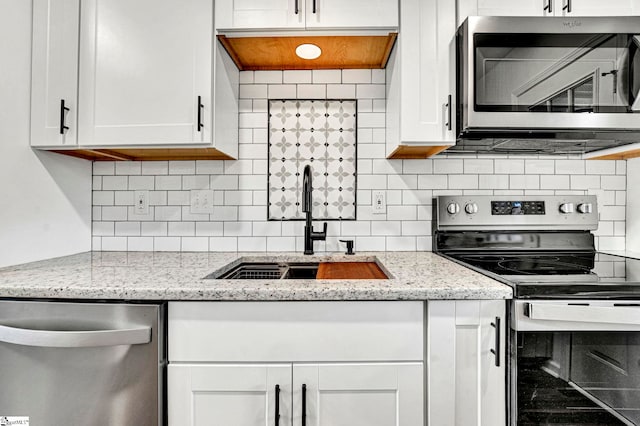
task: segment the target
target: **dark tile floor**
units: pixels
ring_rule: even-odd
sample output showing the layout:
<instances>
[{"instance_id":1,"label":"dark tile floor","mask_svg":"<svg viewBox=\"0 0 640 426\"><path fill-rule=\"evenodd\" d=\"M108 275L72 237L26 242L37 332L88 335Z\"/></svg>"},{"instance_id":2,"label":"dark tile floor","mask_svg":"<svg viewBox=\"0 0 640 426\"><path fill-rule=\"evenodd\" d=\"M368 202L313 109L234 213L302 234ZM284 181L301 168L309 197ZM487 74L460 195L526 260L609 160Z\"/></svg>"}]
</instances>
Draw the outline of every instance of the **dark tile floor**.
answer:
<instances>
[{"instance_id":1,"label":"dark tile floor","mask_svg":"<svg viewBox=\"0 0 640 426\"><path fill-rule=\"evenodd\" d=\"M574 389L564 381L554 377L544 371L540 368L545 359L533 359L519 360L518 371L518 426L551 425L578 426L625 426L622 422L597 405Z\"/></svg>"}]
</instances>

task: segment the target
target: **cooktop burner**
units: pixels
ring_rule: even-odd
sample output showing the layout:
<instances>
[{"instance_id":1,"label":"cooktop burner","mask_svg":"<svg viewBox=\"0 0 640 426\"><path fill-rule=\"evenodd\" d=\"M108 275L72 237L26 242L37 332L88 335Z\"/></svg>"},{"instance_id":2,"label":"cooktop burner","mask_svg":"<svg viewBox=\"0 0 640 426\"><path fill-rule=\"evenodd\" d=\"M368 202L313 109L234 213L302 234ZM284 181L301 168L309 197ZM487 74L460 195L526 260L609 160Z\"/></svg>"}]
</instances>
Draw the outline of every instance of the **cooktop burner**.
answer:
<instances>
[{"instance_id":1,"label":"cooktop burner","mask_svg":"<svg viewBox=\"0 0 640 426\"><path fill-rule=\"evenodd\" d=\"M590 274L594 266L595 253L563 254L559 253L551 254L528 253L516 254L465 254L452 256L465 263L488 271L500 275L583 275Z\"/></svg>"}]
</instances>

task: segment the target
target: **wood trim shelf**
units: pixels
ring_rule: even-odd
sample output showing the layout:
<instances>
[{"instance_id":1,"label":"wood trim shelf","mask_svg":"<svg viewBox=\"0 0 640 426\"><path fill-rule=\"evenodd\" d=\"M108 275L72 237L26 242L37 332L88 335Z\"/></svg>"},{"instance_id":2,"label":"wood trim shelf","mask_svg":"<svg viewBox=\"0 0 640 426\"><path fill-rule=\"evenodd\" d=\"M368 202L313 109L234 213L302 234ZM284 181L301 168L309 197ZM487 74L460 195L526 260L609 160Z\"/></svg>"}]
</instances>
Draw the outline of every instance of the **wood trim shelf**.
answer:
<instances>
[{"instance_id":1,"label":"wood trim shelf","mask_svg":"<svg viewBox=\"0 0 640 426\"><path fill-rule=\"evenodd\" d=\"M625 151L622 152L598 156L587 158L589 160L625 160L633 158L640 157L640 149L633 150Z\"/></svg>"},{"instance_id":2,"label":"wood trim shelf","mask_svg":"<svg viewBox=\"0 0 640 426\"><path fill-rule=\"evenodd\" d=\"M240 71L263 70L298 70L321 69L385 69L398 34L393 32L385 36L294 36L230 37L218 34L217 38L233 60ZM318 59L306 60L298 57L295 53L296 47L305 43L314 44L321 48L322 54Z\"/></svg>"},{"instance_id":3,"label":"wood trim shelf","mask_svg":"<svg viewBox=\"0 0 640 426\"><path fill-rule=\"evenodd\" d=\"M421 159L428 158L441 152L452 146L453 145L421 145L417 146L409 145L400 145L386 158L391 159Z\"/></svg>"},{"instance_id":4,"label":"wood trim shelf","mask_svg":"<svg viewBox=\"0 0 640 426\"><path fill-rule=\"evenodd\" d=\"M104 149L53 149L48 151L93 161L157 161L180 160L234 160L234 158L214 148L126 148Z\"/></svg>"}]
</instances>

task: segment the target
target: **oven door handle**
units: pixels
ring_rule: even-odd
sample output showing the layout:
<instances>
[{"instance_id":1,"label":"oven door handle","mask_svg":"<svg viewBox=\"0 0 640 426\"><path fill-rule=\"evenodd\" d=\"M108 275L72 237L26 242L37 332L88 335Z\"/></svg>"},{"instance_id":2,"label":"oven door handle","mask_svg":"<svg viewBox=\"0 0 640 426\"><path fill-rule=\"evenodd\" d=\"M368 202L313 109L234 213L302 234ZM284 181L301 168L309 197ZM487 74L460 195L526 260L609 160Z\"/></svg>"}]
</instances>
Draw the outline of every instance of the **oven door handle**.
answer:
<instances>
[{"instance_id":1,"label":"oven door handle","mask_svg":"<svg viewBox=\"0 0 640 426\"><path fill-rule=\"evenodd\" d=\"M586 306L578 306L562 304L556 304L528 303L525 309L525 316L533 320L574 322L587 323L596 323L617 324L640 325L640 309L637 307L608 307Z\"/></svg>"}]
</instances>

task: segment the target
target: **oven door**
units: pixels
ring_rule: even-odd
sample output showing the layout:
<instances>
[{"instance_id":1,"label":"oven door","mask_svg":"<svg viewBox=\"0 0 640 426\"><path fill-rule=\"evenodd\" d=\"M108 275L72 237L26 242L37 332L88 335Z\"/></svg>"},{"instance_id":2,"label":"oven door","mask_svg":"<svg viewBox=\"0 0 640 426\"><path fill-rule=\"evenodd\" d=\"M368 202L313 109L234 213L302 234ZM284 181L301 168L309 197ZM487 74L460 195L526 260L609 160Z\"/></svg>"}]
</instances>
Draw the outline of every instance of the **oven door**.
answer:
<instances>
[{"instance_id":1,"label":"oven door","mask_svg":"<svg viewBox=\"0 0 640 426\"><path fill-rule=\"evenodd\" d=\"M514 300L511 307L510 413L511 425L554 424L593 425L640 425L640 301L566 300L559 301L539 300L524 301Z\"/></svg>"},{"instance_id":2,"label":"oven door","mask_svg":"<svg viewBox=\"0 0 640 426\"><path fill-rule=\"evenodd\" d=\"M459 105L462 109L459 121L461 135L473 137L475 132L509 132L524 131L536 133L553 132L579 132L623 129L640 130L636 114L640 111L638 99L640 58L638 54L640 18L576 18L573 26L569 26L565 18L470 17L459 30L458 63Z\"/></svg>"}]
</instances>

